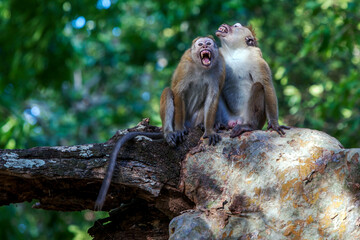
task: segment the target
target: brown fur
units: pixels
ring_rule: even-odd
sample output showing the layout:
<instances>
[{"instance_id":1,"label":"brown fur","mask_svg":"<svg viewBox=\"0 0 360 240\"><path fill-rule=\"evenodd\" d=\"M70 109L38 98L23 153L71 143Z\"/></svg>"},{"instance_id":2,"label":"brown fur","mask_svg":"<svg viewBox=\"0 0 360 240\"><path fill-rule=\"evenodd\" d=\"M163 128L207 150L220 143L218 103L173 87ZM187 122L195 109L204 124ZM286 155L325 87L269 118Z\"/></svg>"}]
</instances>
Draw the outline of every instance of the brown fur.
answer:
<instances>
[{"instance_id":1,"label":"brown fur","mask_svg":"<svg viewBox=\"0 0 360 240\"><path fill-rule=\"evenodd\" d=\"M160 111L163 123L164 135L169 144L173 145L184 140L184 135L187 132L186 127L193 127L199 124L204 124L205 129L204 138L210 137L210 143L216 144L220 140L220 136L215 133L213 129L220 92L224 83L225 75L225 67L223 58L219 51L212 35L207 37L199 37L193 40L191 48L185 51L172 77L171 89L166 88L161 97ZM205 49L211 50L211 65L207 67L202 64L199 58L200 52ZM203 45L201 47L195 44L200 41ZM168 108L173 106L174 112L169 111ZM205 45L210 39L211 46ZM173 97L169 97L169 91L171 91Z\"/></svg>"}]
</instances>

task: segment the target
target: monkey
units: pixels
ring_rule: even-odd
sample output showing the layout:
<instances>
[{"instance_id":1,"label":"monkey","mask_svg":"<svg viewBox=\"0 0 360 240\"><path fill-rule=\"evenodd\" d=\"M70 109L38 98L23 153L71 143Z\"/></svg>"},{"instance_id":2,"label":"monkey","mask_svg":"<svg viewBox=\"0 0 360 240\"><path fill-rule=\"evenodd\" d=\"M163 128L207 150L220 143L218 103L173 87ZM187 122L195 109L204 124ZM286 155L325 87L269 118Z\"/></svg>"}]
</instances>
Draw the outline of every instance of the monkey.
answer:
<instances>
[{"instance_id":1,"label":"monkey","mask_svg":"<svg viewBox=\"0 0 360 240\"><path fill-rule=\"evenodd\" d=\"M289 127L278 124L278 105L276 93L272 81L271 71L266 61L263 59L261 49L258 47L255 33L251 27L244 27L239 22L231 26L227 24L222 24L217 30L215 34L221 40L221 47L218 49L224 58L226 66L226 72L225 83L219 100L219 104L216 118L216 122L233 129L230 135L233 138L240 135L245 132L262 129L267 118L268 124L267 129L274 129L280 136L285 135L285 130L290 129Z\"/></svg>"},{"instance_id":2,"label":"monkey","mask_svg":"<svg viewBox=\"0 0 360 240\"><path fill-rule=\"evenodd\" d=\"M187 128L193 127L203 123L205 130L203 138L209 138L209 145L214 145L221 140L220 135L216 134L213 128L215 120L219 97L225 80L225 66L224 61L212 36L206 37L199 37L193 40L191 48L184 53L173 75L172 79L171 88L165 88L161 96L160 107L160 113L163 124L164 137L170 145L175 145L177 141L181 142L187 133Z\"/></svg>"},{"instance_id":3,"label":"monkey","mask_svg":"<svg viewBox=\"0 0 360 240\"><path fill-rule=\"evenodd\" d=\"M163 90L160 100L160 113L162 124L162 133L144 132L132 132L128 133L117 142L111 155L109 165L95 204L95 210L101 210L112 178L118 153L123 145L128 141L140 135L146 136L153 139L157 139L164 138L170 147L174 147L185 140L185 135L188 134L188 129L200 125L204 125L204 130L203 139L209 138L209 145L214 145L221 140L221 136L215 132L213 128L215 121L218 103L221 91L225 81L225 63L213 36L206 37L198 37L193 40L190 48L184 53L173 74L170 88L168 87Z\"/></svg>"}]
</instances>

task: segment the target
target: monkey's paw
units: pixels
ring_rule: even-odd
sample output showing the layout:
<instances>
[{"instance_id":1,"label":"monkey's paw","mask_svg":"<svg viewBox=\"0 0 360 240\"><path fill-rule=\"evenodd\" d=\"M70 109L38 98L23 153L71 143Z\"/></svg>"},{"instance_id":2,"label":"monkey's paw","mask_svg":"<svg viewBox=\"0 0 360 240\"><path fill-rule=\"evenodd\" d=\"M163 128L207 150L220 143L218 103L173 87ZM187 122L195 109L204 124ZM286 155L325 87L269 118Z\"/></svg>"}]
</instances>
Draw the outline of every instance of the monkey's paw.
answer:
<instances>
[{"instance_id":1,"label":"monkey's paw","mask_svg":"<svg viewBox=\"0 0 360 240\"><path fill-rule=\"evenodd\" d=\"M209 145L211 145L215 146L216 144L216 143L220 142L222 138L221 137L219 134L214 133L212 134L204 134L203 137L204 139L209 138Z\"/></svg>"},{"instance_id":2,"label":"monkey's paw","mask_svg":"<svg viewBox=\"0 0 360 240\"><path fill-rule=\"evenodd\" d=\"M166 141L169 145L169 146L174 147L176 146L177 139L176 134L175 132L171 132L166 134L165 133L164 137Z\"/></svg>"},{"instance_id":3,"label":"monkey's paw","mask_svg":"<svg viewBox=\"0 0 360 240\"><path fill-rule=\"evenodd\" d=\"M185 135L189 134L188 133L188 130L186 128L183 130L178 130L175 132L176 136L176 138L177 142L181 143L181 142L185 141Z\"/></svg>"},{"instance_id":4,"label":"monkey's paw","mask_svg":"<svg viewBox=\"0 0 360 240\"><path fill-rule=\"evenodd\" d=\"M269 122L268 125L267 129L270 130L268 129L272 129L276 131L280 136L284 136L285 135L285 131L283 130L289 130L290 128L290 127L276 124Z\"/></svg>"},{"instance_id":5,"label":"monkey's paw","mask_svg":"<svg viewBox=\"0 0 360 240\"><path fill-rule=\"evenodd\" d=\"M188 130L186 129L182 130L180 130L173 132L169 132L165 134L164 133L164 137L167 143L172 147L174 147L179 143L183 142L185 139L185 135L189 134L188 133Z\"/></svg>"},{"instance_id":6,"label":"monkey's paw","mask_svg":"<svg viewBox=\"0 0 360 240\"><path fill-rule=\"evenodd\" d=\"M255 129L253 128L248 125L239 125L239 124L235 126L231 132L230 137L233 138L239 136L244 133L247 132L253 131Z\"/></svg>"}]
</instances>

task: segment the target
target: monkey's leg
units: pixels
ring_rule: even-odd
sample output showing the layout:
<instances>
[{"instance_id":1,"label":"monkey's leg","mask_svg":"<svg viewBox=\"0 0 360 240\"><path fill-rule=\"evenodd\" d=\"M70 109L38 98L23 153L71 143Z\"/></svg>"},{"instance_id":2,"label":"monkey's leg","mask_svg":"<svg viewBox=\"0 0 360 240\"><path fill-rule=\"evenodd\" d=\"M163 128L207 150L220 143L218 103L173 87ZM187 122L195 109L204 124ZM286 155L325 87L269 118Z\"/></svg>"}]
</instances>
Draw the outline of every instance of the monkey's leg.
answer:
<instances>
[{"instance_id":1,"label":"monkey's leg","mask_svg":"<svg viewBox=\"0 0 360 240\"><path fill-rule=\"evenodd\" d=\"M176 94L174 94L174 127L177 141L182 143L185 139L185 135L187 135L188 131L186 127L187 121L190 119L186 119L186 116L185 103L181 92Z\"/></svg>"},{"instance_id":2,"label":"monkey's leg","mask_svg":"<svg viewBox=\"0 0 360 240\"><path fill-rule=\"evenodd\" d=\"M235 137L241 135L242 133L255 130L260 129L264 126L266 118L265 107L265 103L264 88L262 84L258 82L257 82L252 85L252 87L250 93L250 97L249 99L247 108L248 114L246 121L244 124L239 124L234 127L231 133L230 137Z\"/></svg>"},{"instance_id":3,"label":"monkey's leg","mask_svg":"<svg viewBox=\"0 0 360 240\"><path fill-rule=\"evenodd\" d=\"M200 109L202 110L198 112L196 120L194 126L200 127L199 128L203 131L205 131L204 118L204 109ZM219 133L223 132L220 130L227 130L227 126L220 121L221 120L217 121L216 119L213 129L214 127L215 132Z\"/></svg>"},{"instance_id":4,"label":"monkey's leg","mask_svg":"<svg viewBox=\"0 0 360 240\"><path fill-rule=\"evenodd\" d=\"M280 125L276 125L271 122L268 122L268 128L267 126L268 131L270 129L276 130L275 131L281 136L285 135L285 131L283 130L289 130L290 128L291 127Z\"/></svg>"},{"instance_id":5,"label":"monkey's leg","mask_svg":"<svg viewBox=\"0 0 360 240\"><path fill-rule=\"evenodd\" d=\"M205 129L203 137L204 139L207 138L209 139L209 145L216 145L220 140L221 142L221 136L214 131L214 126L216 118L217 109L219 101L219 91L215 89L214 91L210 89L208 92L204 107L204 119Z\"/></svg>"},{"instance_id":6,"label":"monkey's leg","mask_svg":"<svg viewBox=\"0 0 360 240\"><path fill-rule=\"evenodd\" d=\"M230 129L228 125L229 117L227 112L227 108L224 101L222 96L220 96L219 99L218 107L217 109L215 121L214 128L216 132L222 132L219 130L226 130Z\"/></svg>"},{"instance_id":7,"label":"monkey's leg","mask_svg":"<svg viewBox=\"0 0 360 240\"><path fill-rule=\"evenodd\" d=\"M165 140L167 141L170 146L176 146L176 135L174 131L173 124L174 126L174 111L175 113L174 104L174 97L172 91L169 87L168 87L163 90L160 101L160 114L162 122L162 126Z\"/></svg>"},{"instance_id":8,"label":"monkey's leg","mask_svg":"<svg viewBox=\"0 0 360 240\"><path fill-rule=\"evenodd\" d=\"M160 105L160 116L161 116L164 135L165 140L167 141L169 145L173 147L176 146L177 141L178 142L183 142L185 139L185 135L188 134L186 127L182 130L180 130L174 131L175 113L175 106L174 95L171 89L169 88L165 88L161 96Z\"/></svg>"},{"instance_id":9,"label":"monkey's leg","mask_svg":"<svg viewBox=\"0 0 360 240\"><path fill-rule=\"evenodd\" d=\"M190 123L190 127L200 126L202 129L203 131L204 129L204 108L201 108L201 109L195 112Z\"/></svg>"}]
</instances>

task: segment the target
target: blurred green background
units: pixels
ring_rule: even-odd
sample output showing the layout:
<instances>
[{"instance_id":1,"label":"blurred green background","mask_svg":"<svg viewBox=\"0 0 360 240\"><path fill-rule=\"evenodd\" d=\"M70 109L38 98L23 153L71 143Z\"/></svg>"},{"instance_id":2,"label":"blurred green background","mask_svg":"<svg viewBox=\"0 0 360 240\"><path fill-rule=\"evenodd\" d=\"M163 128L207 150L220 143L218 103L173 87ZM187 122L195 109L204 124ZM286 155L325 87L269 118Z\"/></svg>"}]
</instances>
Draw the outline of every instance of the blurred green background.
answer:
<instances>
[{"instance_id":1,"label":"blurred green background","mask_svg":"<svg viewBox=\"0 0 360 240\"><path fill-rule=\"evenodd\" d=\"M271 67L279 101L280 122L293 126L317 129L336 137L347 148L360 146L360 85L359 81L360 59L360 0L275 0L214 1L196 0L169 1L117 0L80 1L46 0L0 0L0 148L28 148L41 145L68 145L99 142L104 142L112 136L117 129L133 126L143 118L150 117L152 124L160 126L159 109L159 98L163 88L170 84L171 75L182 54L196 36L213 34L221 23L233 24L237 22L254 27L265 59ZM30 204L0 207L0 239L38 239L87 239L86 230L98 216L90 211L79 213L61 213L32 209Z\"/></svg>"}]
</instances>

